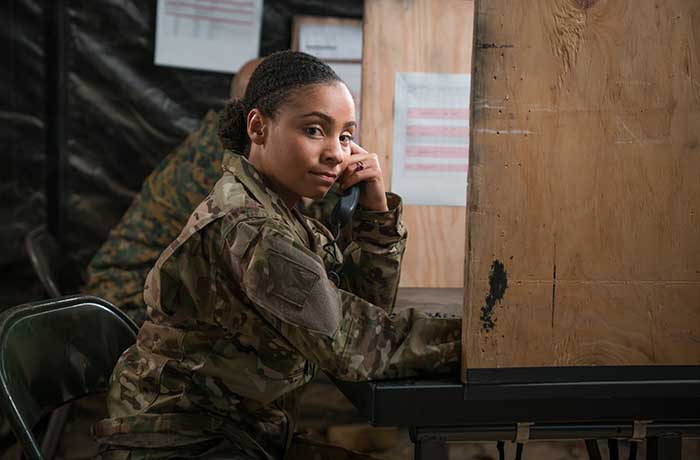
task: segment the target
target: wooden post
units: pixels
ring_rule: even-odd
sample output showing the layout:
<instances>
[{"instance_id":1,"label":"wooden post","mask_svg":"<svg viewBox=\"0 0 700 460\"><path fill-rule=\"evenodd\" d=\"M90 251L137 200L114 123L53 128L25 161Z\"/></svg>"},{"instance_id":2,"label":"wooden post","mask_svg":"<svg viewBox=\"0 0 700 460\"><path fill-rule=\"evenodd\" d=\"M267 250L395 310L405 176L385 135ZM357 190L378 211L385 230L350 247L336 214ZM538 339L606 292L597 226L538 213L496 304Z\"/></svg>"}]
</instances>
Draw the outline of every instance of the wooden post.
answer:
<instances>
[{"instance_id":1,"label":"wooden post","mask_svg":"<svg viewBox=\"0 0 700 460\"><path fill-rule=\"evenodd\" d=\"M470 369L552 366L700 364L700 55L700 3L688 0L536 0L532 1L477 0L476 10L474 70L472 77L472 107L467 274L463 364Z\"/></svg>"}]
</instances>

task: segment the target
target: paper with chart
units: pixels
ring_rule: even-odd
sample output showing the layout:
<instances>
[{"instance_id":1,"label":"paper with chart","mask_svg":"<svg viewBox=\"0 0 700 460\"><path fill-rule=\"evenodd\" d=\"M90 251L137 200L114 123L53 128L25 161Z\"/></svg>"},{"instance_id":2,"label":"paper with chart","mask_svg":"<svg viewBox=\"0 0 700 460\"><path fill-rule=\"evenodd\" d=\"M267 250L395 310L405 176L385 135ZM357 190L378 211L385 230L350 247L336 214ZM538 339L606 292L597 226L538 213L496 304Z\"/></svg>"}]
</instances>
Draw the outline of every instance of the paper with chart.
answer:
<instances>
[{"instance_id":1,"label":"paper with chart","mask_svg":"<svg viewBox=\"0 0 700 460\"><path fill-rule=\"evenodd\" d=\"M469 100L470 74L418 73L397 73L395 80L391 189L403 197L404 203L414 205L433 205L466 206L468 154L469 150Z\"/></svg>"},{"instance_id":2,"label":"paper with chart","mask_svg":"<svg viewBox=\"0 0 700 460\"><path fill-rule=\"evenodd\" d=\"M243 63L258 56L259 48L263 0L158 0L157 10L155 64L215 71L234 74Z\"/></svg>"}]
</instances>

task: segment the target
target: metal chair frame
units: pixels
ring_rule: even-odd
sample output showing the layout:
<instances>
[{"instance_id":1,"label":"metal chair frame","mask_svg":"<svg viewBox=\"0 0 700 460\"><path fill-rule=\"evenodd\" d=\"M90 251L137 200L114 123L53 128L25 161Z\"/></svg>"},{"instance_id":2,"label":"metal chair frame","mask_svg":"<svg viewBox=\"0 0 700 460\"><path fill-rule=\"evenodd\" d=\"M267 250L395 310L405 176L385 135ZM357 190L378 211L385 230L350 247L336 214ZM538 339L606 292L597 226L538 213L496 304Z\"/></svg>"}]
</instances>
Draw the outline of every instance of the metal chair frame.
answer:
<instances>
[{"instance_id":1,"label":"metal chair frame","mask_svg":"<svg viewBox=\"0 0 700 460\"><path fill-rule=\"evenodd\" d=\"M104 300L90 296L70 296L62 298L20 305L3 311L0 315L0 408L7 418L28 459L39 460L45 458L31 429L41 418L54 409L80 397L106 391L112 370L122 352L135 341L138 328L129 317Z\"/></svg>"}]
</instances>

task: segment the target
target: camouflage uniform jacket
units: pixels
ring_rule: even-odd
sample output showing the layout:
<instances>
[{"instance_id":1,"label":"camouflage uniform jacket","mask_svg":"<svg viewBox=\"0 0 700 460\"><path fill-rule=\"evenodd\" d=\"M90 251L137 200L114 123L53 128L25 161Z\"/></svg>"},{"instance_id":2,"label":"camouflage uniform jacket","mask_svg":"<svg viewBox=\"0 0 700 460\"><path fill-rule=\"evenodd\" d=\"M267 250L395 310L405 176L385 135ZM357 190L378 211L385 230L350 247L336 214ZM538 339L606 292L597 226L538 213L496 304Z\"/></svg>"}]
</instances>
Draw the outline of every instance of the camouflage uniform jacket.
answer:
<instances>
[{"instance_id":1,"label":"camouflage uniform jacket","mask_svg":"<svg viewBox=\"0 0 700 460\"><path fill-rule=\"evenodd\" d=\"M110 301L130 316L140 325L145 318L146 307L143 299L143 288L148 270L152 267L162 252L178 235L197 205L205 198L221 175L221 164L223 147L218 136L219 114L209 110L199 128L161 162L145 181L140 192L119 222L111 231L108 238L92 259L87 270L87 283L83 291ZM309 204L302 212L320 219L327 219L338 198L338 193L330 193L322 200Z\"/></svg>"},{"instance_id":2,"label":"camouflage uniform jacket","mask_svg":"<svg viewBox=\"0 0 700 460\"><path fill-rule=\"evenodd\" d=\"M406 233L400 221L400 198L389 193L390 212L357 211L353 224L352 239L344 254L338 254L329 231L317 221L287 208L244 157L227 153L223 175L210 194L197 208L177 239L162 253L148 277L144 294L150 319L142 326L135 345L125 351L114 370L108 402L111 417L95 426L96 439L110 448L166 447L179 446L184 449L225 437L254 459L282 458L292 436L296 391L312 379L318 367L338 379L359 380L411 376L423 373L456 372L460 351L460 319L435 318L412 310L392 315ZM327 270L337 270L344 259L341 289L327 278Z\"/></svg>"}]
</instances>

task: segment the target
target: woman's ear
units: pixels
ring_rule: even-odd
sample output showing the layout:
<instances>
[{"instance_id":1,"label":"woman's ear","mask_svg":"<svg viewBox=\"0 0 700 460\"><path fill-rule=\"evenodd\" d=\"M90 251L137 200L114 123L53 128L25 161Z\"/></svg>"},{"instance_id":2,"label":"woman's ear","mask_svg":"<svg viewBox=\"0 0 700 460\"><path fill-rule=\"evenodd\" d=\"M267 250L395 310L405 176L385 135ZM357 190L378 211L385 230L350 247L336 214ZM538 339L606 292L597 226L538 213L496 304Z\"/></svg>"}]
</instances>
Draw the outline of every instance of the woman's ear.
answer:
<instances>
[{"instance_id":1,"label":"woman's ear","mask_svg":"<svg viewBox=\"0 0 700 460\"><path fill-rule=\"evenodd\" d=\"M267 131L267 119L257 108L250 111L247 118L247 132L251 142L258 145L262 145L265 143Z\"/></svg>"}]
</instances>

